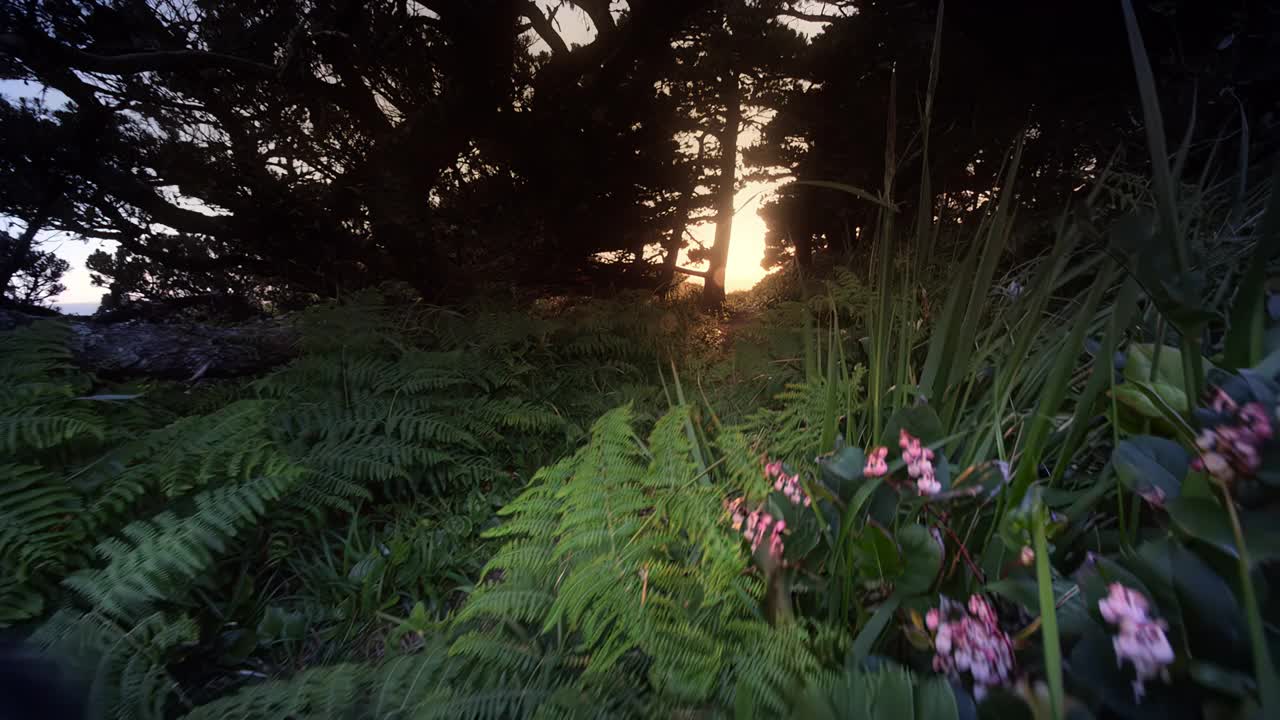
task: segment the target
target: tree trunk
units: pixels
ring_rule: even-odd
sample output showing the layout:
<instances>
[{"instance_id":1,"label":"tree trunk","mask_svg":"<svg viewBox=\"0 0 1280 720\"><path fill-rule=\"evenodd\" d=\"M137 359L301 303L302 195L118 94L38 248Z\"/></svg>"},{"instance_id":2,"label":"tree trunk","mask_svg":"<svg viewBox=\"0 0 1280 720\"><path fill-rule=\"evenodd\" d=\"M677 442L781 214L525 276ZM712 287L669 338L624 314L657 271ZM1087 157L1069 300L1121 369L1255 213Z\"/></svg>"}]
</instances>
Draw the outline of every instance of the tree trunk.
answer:
<instances>
[{"instance_id":1,"label":"tree trunk","mask_svg":"<svg viewBox=\"0 0 1280 720\"><path fill-rule=\"evenodd\" d=\"M716 200L717 214L715 235L702 299L705 309L719 309L725 298L725 275L733 224L735 199L738 132L741 119L741 102L738 72L731 68L726 71L721 90L721 100L725 107L725 123L719 138L721 150L719 181Z\"/></svg>"},{"instance_id":2,"label":"tree trunk","mask_svg":"<svg viewBox=\"0 0 1280 720\"><path fill-rule=\"evenodd\" d=\"M676 286L676 275L679 255L683 245L683 237L688 221L688 217L693 200L694 188L690 188L682 196L675 209L669 236L663 244L665 252L658 289L660 293L664 293Z\"/></svg>"},{"instance_id":3,"label":"tree trunk","mask_svg":"<svg viewBox=\"0 0 1280 720\"><path fill-rule=\"evenodd\" d=\"M14 276L25 269L31 261L36 236L46 223L60 194L55 186L46 193L46 198L27 221L24 231L16 237L9 236L0 241L0 305L4 302L6 292Z\"/></svg>"},{"instance_id":4,"label":"tree trunk","mask_svg":"<svg viewBox=\"0 0 1280 720\"><path fill-rule=\"evenodd\" d=\"M202 377L231 377L257 374L289 361L297 354L298 333L290 319L259 320L237 325L225 326L194 323L164 323L135 320L121 323L109 323L60 317L60 321L71 327L68 345L76 365L99 376L112 378L139 377L179 380L192 380ZM0 333L37 320L34 316L0 309Z\"/></svg>"}]
</instances>

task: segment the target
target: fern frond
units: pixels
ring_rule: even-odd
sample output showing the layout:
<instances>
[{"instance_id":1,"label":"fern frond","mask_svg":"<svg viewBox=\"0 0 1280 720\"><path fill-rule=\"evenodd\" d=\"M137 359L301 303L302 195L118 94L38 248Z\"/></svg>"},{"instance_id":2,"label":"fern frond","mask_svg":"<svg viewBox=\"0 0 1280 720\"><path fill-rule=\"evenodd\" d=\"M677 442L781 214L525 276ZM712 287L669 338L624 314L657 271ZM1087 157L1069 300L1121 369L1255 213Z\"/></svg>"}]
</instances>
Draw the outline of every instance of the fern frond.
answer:
<instances>
[{"instance_id":1,"label":"fern frond","mask_svg":"<svg viewBox=\"0 0 1280 720\"><path fill-rule=\"evenodd\" d=\"M138 617L156 602L181 596L186 585L207 569L216 557L244 526L251 524L266 513L269 505L286 491L295 479L290 472L282 472L278 475L260 478L236 485L206 491L195 496L196 512L181 518L167 511L150 520L133 522L123 530L127 540L111 539L98 545L98 553L108 562L104 568L75 573L66 579L66 585L83 597L96 609L112 617L126 620Z\"/></svg>"}]
</instances>

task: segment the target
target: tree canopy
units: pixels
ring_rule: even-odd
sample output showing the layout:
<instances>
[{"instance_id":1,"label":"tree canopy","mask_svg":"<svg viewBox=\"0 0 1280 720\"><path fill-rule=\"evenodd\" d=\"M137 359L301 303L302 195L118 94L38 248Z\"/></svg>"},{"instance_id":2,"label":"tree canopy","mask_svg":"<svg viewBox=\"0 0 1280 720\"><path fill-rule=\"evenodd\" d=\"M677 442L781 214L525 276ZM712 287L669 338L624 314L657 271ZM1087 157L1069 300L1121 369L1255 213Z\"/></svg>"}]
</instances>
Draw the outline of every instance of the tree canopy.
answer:
<instances>
[{"instance_id":1,"label":"tree canopy","mask_svg":"<svg viewBox=\"0 0 1280 720\"><path fill-rule=\"evenodd\" d=\"M887 117L902 140L897 194L911 198L922 174L919 125L938 6L931 2L736 0L542 0L10 0L0 11L0 78L34 83L67 99L0 103L0 212L21 222L0 246L0 281L50 275L34 237L49 230L116 242L118 250L93 255L89 266L117 301L229 292L255 303L292 303L398 279L435 300L487 283L540 287L665 287L676 279L691 223L716 221L715 245L689 248L692 260L710 260L708 285L720 285L733 214L733 192L754 172L879 188ZM939 209L963 214L994 186L1004 152L1021 133L1026 140L1024 207L1054 212L1045 200L1081 183L1137 137L1136 98L1117 2L1021 3L956 1L946 8L928 170ZM1275 123L1277 12L1266 6L1184 7L1152 2L1149 44L1171 96L1201 113L1196 137L1212 137ZM845 252L875 207L820 190L787 191L767 207L769 263L809 263L816 252ZM560 19L578 12L596 32L585 45L567 41Z\"/></svg>"}]
</instances>

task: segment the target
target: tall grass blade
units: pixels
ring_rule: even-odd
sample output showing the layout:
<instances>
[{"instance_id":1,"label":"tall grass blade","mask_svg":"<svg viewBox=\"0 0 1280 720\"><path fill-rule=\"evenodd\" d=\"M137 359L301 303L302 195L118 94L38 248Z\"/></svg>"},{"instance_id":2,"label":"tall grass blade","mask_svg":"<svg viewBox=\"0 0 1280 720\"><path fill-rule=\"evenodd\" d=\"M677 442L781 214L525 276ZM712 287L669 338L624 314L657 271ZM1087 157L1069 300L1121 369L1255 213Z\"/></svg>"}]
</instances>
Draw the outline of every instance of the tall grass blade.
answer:
<instances>
[{"instance_id":1,"label":"tall grass blade","mask_svg":"<svg viewBox=\"0 0 1280 720\"><path fill-rule=\"evenodd\" d=\"M1045 517L1047 510L1042 506L1035 511L1033 519L1033 538L1041 624L1045 671L1049 687L1052 717L1057 720L1065 717L1062 651L1056 612L1056 600L1052 582L1049 552L1045 527Z\"/></svg>"},{"instance_id":2,"label":"tall grass blade","mask_svg":"<svg viewBox=\"0 0 1280 720\"><path fill-rule=\"evenodd\" d=\"M1254 249L1244 276L1238 286L1230 314L1230 327L1225 340L1224 359L1226 365L1234 369L1252 367L1262 360L1266 313L1264 289L1267 265L1280 248L1280 160L1272 174L1269 200L1256 232Z\"/></svg>"},{"instance_id":3,"label":"tall grass blade","mask_svg":"<svg viewBox=\"0 0 1280 720\"><path fill-rule=\"evenodd\" d=\"M1028 426L1016 472L1010 491L1007 507L1017 507L1036 478L1041 457L1050 433L1052 419L1063 402L1069 385L1071 372L1093 315L1106 290L1111 284L1114 271L1114 262L1108 261L1104 272L1099 273L1061 348L1050 346L1045 351L1054 359L1050 373L1040 393L1040 402Z\"/></svg>"},{"instance_id":4,"label":"tall grass blade","mask_svg":"<svg viewBox=\"0 0 1280 720\"><path fill-rule=\"evenodd\" d=\"M1169 240L1173 241L1179 270L1185 272L1190 266L1189 251L1178 232L1177 199L1175 180L1170 170L1165 131L1154 77L1131 0L1121 0L1141 100L1152 167L1152 177L1163 230Z\"/></svg>"},{"instance_id":5,"label":"tall grass blade","mask_svg":"<svg viewBox=\"0 0 1280 720\"><path fill-rule=\"evenodd\" d=\"M1051 487L1062 478L1074 455L1081 445L1088 429L1088 421L1103 389L1111 385L1115 371L1115 354L1126 328L1136 312L1140 285L1130 277L1122 286L1114 303L1107 332L1095 357L1089 381L1077 402L1068 435L1061 449L1049 482Z\"/></svg>"}]
</instances>

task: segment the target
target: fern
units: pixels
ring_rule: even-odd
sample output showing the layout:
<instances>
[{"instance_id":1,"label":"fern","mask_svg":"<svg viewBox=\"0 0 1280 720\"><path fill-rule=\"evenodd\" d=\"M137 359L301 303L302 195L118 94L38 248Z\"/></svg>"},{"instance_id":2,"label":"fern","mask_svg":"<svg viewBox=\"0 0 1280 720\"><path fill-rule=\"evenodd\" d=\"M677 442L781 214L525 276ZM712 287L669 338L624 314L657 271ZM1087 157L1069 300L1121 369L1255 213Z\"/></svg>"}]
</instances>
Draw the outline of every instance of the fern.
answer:
<instances>
[{"instance_id":1,"label":"fern","mask_svg":"<svg viewBox=\"0 0 1280 720\"><path fill-rule=\"evenodd\" d=\"M255 685L196 708L183 717L187 720L236 720L254 718L337 718L390 720L424 717L449 717L441 712L442 706L449 698L447 667L441 641L436 641L424 652L411 656L402 656L377 665L346 663L304 671L293 677Z\"/></svg>"},{"instance_id":2,"label":"fern","mask_svg":"<svg viewBox=\"0 0 1280 720\"><path fill-rule=\"evenodd\" d=\"M66 583L99 611L118 619L134 619L160 601L181 597L183 587L209 568L218 553L224 551L240 529L265 515L270 504L284 493L293 481L289 466L282 464L269 475L239 484L210 490L194 496L196 511L183 518L167 512L150 519L133 523L124 528L125 540L110 539L97 546L98 553L108 562L104 568L79 572L68 577Z\"/></svg>"},{"instance_id":3,"label":"fern","mask_svg":"<svg viewBox=\"0 0 1280 720\"><path fill-rule=\"evenodd\" d=\"M166 667L167 653L179 646L196 641L198 632L196 624L190 617L155 613L139 618L137 622L122 625L100 614L59 611L30 638L32 643L70 666L75 675L85 681L90 717L117 718L133 720L161 720L167 717L169 704L175 695L181 696L179 686Z\"/></svg>"},{"instance_id":4,"label":"fern","mask_svg":"<svg viewBox=\"0 0 1280 720\"><path fill-rule=\"evenodd\" d=\"M812 718L816 720L852 718L856 720L880 718L901 718L905 720L952 720L960 716L957 699L952 688L944 677L935 675L923 680L916 678L909 672L892 664L873 671L851 668L842 673L815 676L818 680L795 698L789 716L799 718ZM968 712L977 713L970 703Z\"/></svg>"},{"instance_id":5,"label":"fern","mask_svg":"<svg viewBox=\"0 0 1280 720\"><path fill-rule=\"evenodd\" d=\"M787 684L782 677L765 677L758 666L737 659L737 648L780 643L778 672L790 679L817 663L805 646L805 633L775 631L757 617L762 584L742 581L749 564L738 537L722 522L722 493L698 467L686 430L688 409L677 408L658 421L646 443L640 443L633 429L631 410L625 407L606 414L593 426L590 442L571 457L538 473L528 489L501 512L512 519L489 534L508 541L484 569L484 575L501 572L501 581L482 586L456 618L463 633L450 650L490 677L519 678L540 667L539 637L569 635L582 662L578 690L612 675L637 652L644 660L654 703L690 707L712 699L718 686L738 675L759 686ZM741 450L741 436L730 436L725 444ZM512 622L527 629L512 636Z\"/></svg>"},{"instance_id":6,"label":"fern","mask_svg":"<svg viewBox=\"0 0 1280 720\"><path fill-rule=\"evenodd\" d=\"M425 597L436 619L449 615L492 548L476 537L519 480L582 437L577 422L636 394L654 396L642 367L654 367L652 316L615 318L587 307L542 313L413 311L396 315L375 302L311 310L302 321L304 356L241 391L230 384L213 390L158 387L101 390L70 364L64 327L43 322L0 337L0 446L6 451L0 485L0 625L33 621L32 642L80 668L91 685L96 716L164 718L189 707L193 716L271 717L540 716L633 715L650 703L644 674L666 662L668 676L696 664L674 647L686 619L661 620L670 634L624 632L615 614L645 582L630 567L641 558L651 565L655 616L666 592L695 588L698 569L661 546L669 539L693 548L680 534L712 528L701 514L645 499L694 480L679 447L662 466L676 475L657 481L646 450L628 439L636 475L620 478L606 516L643 535L620 562L608 563L602 550L625 538L591 539L593 516L576 525L559 512L547 520L573 534L580 546L548 547L543 559L513 547L500 557L531 568L544 559L559 568L592 553L604 572L632 574L611 593L596 597L585 586L557 595L553 583L528 595L524 618L534 633L479 617L449 655L441 638L429 652L376 664L347 662L294 674L208 702L227 679L192 677L184 658L224 658L230 637L243 638L269 611L301 619L306 639L282 641L267 632L237 660L255 667L356 659L386 634L388 616ZM585 653L582 633L562 644L542 632L552 614L581 627L604 654ZM500 594L479 593L474 606L520 604L514 582ZM488 654L505 658L482 673L464 659ZM719 502L703 478L700 502L709 508ZM611 449L595 459L599 469L621 461ZM576 499L582 509L614 493ZM727 576L745 563L734 548ZM678 440L681 420L672 419L666 434ZM133 399L109 402L91 397L96 392ZM595 572L583 563L580 585ZM656 509L664 520L645 530Z\"/></svg>"}]
</instances>

